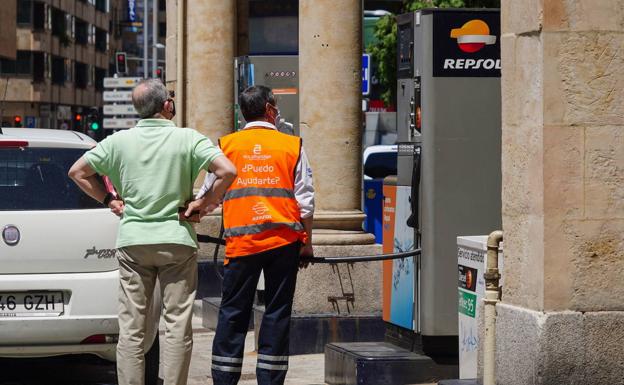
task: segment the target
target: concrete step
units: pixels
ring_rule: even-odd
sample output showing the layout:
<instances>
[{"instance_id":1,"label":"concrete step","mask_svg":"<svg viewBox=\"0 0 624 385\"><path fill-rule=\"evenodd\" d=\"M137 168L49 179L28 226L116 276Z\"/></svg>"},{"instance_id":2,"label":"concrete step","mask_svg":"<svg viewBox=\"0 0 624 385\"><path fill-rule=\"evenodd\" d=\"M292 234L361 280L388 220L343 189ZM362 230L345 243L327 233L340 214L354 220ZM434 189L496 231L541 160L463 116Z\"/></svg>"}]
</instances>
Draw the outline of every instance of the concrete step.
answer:
<instances>
[{"instance_id":1,"label":"concrete step","mask_svg":"<svg viewBox=\"0 0 624 385\"><path fill-rule=\"evenodd\" d=\"M476 379L465 379L461 380L457 379L448 379L450 380L445 380L438 382L438 385L482 385L482 382Z\"/></svg>"},{"instance_id":2,"label":"concrete step","mask_svg":"<svg viewBox=\"0 0 624 385\"><path fill-rule=\"evenodd\" d=\"M291 318L289 355L312 354L324 353L326 343L337 342L384 341L385 325L380 314L360 315L314 314L293 314ZM260 326L264 311L264 306L255 305L254 310L254 324ZM255 332L257 348L257 338L260 329Z\"/></svg>"},{"instance_id":3,"label":"concrete step","mask_svg":"<svg viewBox=\"0 0 624 385\"><path fill-rule=\"evenodd\" d=\"M441 379L458 377L458 366L451 364L439 364L427 356L413 352L385 342L366 342L364 343L329 343L325 349L325 382L330 385L383 384L399 385L435 382Z\"/></svg>"}]
</instances>

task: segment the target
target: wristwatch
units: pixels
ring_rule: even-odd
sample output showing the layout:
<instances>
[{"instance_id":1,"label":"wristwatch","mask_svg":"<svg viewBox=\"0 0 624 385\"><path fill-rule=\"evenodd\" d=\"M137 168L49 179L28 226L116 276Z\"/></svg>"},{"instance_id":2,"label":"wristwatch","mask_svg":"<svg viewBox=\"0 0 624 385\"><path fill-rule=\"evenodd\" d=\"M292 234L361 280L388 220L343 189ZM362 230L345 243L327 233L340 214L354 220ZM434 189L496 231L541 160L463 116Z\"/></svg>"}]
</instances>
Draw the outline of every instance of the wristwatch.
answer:
<instances>
[{"instance_id":1,"label":"wristwatch","mask_svg":"<svg viewBox=\"0 0 624 385\"><path fill-rule=\"evenodd\" d=\"M115 199L116 199L115 195L110 192L107 192L102 203L106 206L108 206L111 201Z\"/></svg>"}]
</instances>

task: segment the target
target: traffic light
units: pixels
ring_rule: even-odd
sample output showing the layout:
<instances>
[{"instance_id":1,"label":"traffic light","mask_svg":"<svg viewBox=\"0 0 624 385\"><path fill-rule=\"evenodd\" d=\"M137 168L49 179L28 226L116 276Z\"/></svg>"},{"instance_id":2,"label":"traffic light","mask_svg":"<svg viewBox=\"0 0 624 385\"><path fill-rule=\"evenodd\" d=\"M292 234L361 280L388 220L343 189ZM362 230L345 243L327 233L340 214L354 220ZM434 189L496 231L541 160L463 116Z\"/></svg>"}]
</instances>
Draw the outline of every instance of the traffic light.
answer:
<instances>
[{"instance_id":1,"label":"traffic light","mask_svg":"<svg viewBox=\"0 0 624 385\"><path fill-rule=\"evenodd\" d=\"M87 117L87 128L90 130L94 131L98 131L100 128L99 118L99 114L97 108L92 108L89 113Z\"/></svg>"},{"instance_id":2,"label":"traffic light","mask_svg":"<svg viewBox=\"0 0 624 385\"><path fill-rule=\"evenodd\" d=\"M117 52L116 55L116 72L119 74L126 74L127 72L126 59L126 53L124 52Z\"/></svg>"},{"instance_id":3,"label":"traffic light","mask_svg":"<svg viewBox=\"0 0 624 385\"><path fill-rule=\"evenodd\" d=\"M22 127L22 117L18 115L16 116L14 116L14 127Z\"/></svg>"},{"instance_id":4,"label":"traffic light","mask_svg":"<svg viewBox=\"0 0 624 385\"><path fill-rule=\"evenodd\" d=\"M73 129L78 131L82 131L82 116L80 113L76 113L74 116L74 125Z\"/></svg>"},{"instance_id":5,"label":"traffic light","mask_svg":"<svg viewBox=\"0 0 624 385\"><path fill-rule=\"evenodd\" d=\"M164 72L162 67L157 67L157 68L154 75L155 75L155 77L160 79L164 81Z\"/></svg>"}]
</instances>

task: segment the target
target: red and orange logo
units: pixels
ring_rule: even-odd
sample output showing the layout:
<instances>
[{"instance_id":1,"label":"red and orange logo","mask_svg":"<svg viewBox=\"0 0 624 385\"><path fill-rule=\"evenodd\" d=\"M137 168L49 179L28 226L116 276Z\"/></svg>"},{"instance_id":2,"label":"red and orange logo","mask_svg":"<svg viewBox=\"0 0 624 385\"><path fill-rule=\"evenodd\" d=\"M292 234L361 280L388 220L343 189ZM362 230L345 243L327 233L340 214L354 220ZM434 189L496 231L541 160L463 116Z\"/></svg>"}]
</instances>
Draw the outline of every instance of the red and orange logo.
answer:
<instances>
[{"instance_id":1,"label":"red and orange logo","mask_svg":"<svg viewBox=\"0 0 624 385\"><path fill-rule=\"evenodd\" d=\"M450 38L456 38L459 47L463 52L472 53L479 51L486 45L491 45L496 43L496 36L490 34L490 28L483 20L475 19L467 22L460 28L455 28L451 30Z\"/></svg>"}]
</instances>

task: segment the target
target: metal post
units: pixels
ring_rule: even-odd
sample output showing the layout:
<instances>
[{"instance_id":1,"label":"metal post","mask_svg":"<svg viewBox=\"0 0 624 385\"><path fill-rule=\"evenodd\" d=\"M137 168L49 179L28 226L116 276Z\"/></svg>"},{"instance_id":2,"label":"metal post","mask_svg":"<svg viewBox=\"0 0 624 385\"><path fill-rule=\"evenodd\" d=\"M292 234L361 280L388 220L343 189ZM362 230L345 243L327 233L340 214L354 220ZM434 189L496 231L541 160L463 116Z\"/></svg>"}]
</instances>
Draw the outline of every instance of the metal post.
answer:
<instances>
[{"instance_id":1,"label":"metal post","mask_svg":"<svg viewBox=\"0 0 624 385\"><path fill-rule=\"evenodd\" d=\"M158 23L158 0L152 0L153 4L152 9L153 14L152 25L152 72L151 77L156 77L157 67L158 53L157 49L158 37L158 32L159 28Z\"/></svg>"},{"instance_id":2,"label":"metal post","mask_svg":"<svg viewBox=\"0 0 624 385\"><path fill-rule=\"evenodd\" d=\"M143 69L144 71L143 78L148 78L148 21L149 11L148 4L148 0L143 0Z\"/></svg>"}]
</instances>

